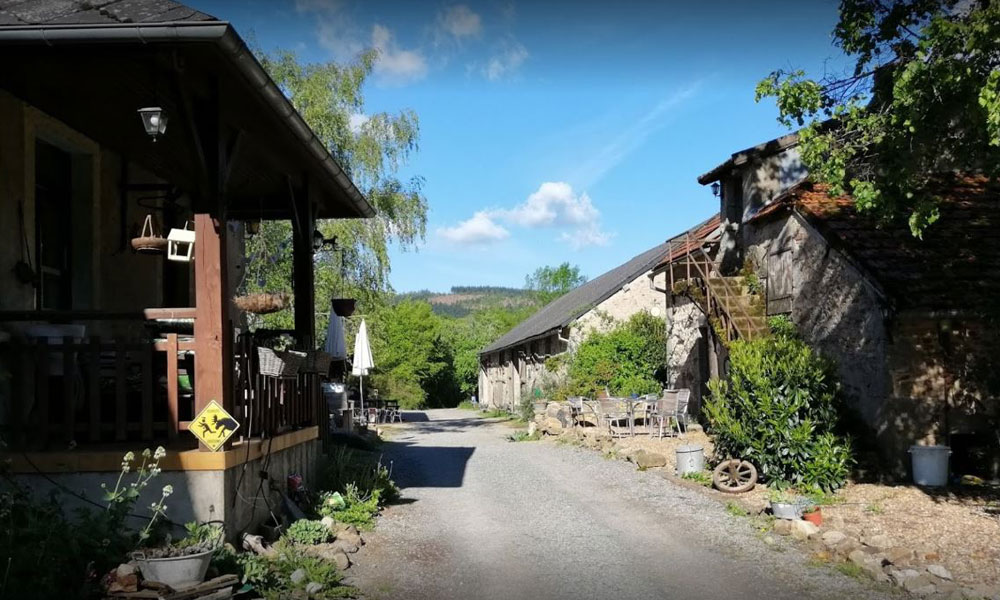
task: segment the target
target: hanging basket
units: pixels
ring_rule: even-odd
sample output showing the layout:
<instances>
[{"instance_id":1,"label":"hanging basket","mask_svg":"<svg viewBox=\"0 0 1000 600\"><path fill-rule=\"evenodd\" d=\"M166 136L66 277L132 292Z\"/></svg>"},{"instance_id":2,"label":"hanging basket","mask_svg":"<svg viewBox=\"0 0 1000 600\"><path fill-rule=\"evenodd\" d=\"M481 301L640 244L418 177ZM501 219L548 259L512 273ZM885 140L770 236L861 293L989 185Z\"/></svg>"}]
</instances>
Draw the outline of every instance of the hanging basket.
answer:
<instances>
[{"instance_id":1,"label":"hanging basket","mask_svg":"<svg viewBox=\"0 0 1000 600\"><path fill-rule=\"evenodd\" d=\"M336 298L331 300L332 308L336 315L343 317L349 317L355 312L356 304L356 300L348 298Z\"/></svg>"},{"instance_id":2,"label":"hanging basket","mask_svg":"<svg viewBox=\"0 0 1000 600\"><path fill-rule=\"evenodd\" d=\"M278 378L295 378L297 375L306 357L306 353L295 351L277 351L267 347L259 346L258 350L259 370L260 374Z\"/></svg>"},{"instance_id":3,"label":"hanging basket","mask_svg":"<svg viewBox=\"0 0 1000 600\"><path fill-rule=\"evenodd\" d=\"M257 314L268 314L280 311L289 306L289 295L280 293L256 293L233 297L234 305L242 311Z\"/></svg>"},{"instance_id":4,"label":"hanging basket","mask_svg":"<svg viewBox=\"0 0 1000 600\"><path fill-rule=\"evenodd\" d=\"M162 254L167 245L167 239L154 231L152 220L152 215L148 214L144 220L140 235L131 239L131 246L137 252L143 254Z\"/></svg>"},{"instance_id":5,"label":"hanging basket","mask_svg":"<svg viewBox=\"0 0 1000 600\"><path fill-rule=\"evenodd\" d=\"M304 365L300 369L305 372L316 373L322 375L326 375L329 371L333 358L331 354L321 350L314 350L307 353Z\"/></svg>"}]
</instances>

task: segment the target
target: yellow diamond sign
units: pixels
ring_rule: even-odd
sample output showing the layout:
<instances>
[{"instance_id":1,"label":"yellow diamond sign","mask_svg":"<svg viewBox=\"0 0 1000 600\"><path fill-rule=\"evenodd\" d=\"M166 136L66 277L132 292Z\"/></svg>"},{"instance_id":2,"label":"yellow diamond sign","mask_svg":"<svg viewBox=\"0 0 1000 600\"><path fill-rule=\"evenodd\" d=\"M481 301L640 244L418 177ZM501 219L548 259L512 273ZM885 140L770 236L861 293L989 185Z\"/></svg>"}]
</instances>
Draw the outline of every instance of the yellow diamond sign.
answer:
<instances>
[{"instance_id":1,"label":"yellow diamond sign","mask_svg":"<svg viewBox=\"0 0 1000 600\"><path fill-rule=\"evenodd\" d=\"M190 424L189 429L198 439L213 451L218 451L240 426L238 422L220 405L213 399L195 418Z\"/></svg>"}]
</instances>

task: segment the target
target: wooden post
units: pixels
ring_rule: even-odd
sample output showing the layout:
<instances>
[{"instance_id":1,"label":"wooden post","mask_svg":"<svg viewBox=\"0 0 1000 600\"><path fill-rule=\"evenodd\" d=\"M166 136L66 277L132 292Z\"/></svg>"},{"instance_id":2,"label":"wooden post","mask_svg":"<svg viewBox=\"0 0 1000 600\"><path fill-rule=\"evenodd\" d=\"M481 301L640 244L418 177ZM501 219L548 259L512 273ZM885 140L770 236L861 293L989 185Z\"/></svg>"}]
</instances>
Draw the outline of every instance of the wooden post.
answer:
<instances>
[{"instance_id":1,"label":"wooden post","mask_svg":"<svg viewBox=\"0 0 1000 600\"><path fill-rule=\"evenodd\" d=\"M226 230L224 223L216 221L210 214L200 213L194 216L196 237L195 246L195 281L196 315L194 328L195 336L195 412L202 410L211 400L215 400L228 411L232 411L232 330L230 318L230 301L228 289ZM202 444L203 451L208 449Z\"/></svg>"},{"instance_id":2,"label":"wooden post","mask_svg":"<svg viewBox=\"0 0 1000 600\"><path fill-rule=\"evenodd\" d=\"M168 440L173 441L178 437L179 404L178 365L178 339L176 333L168 333L166 349L167 379L167 430Z\"/></svg>"},{"instance_id":3,"label":"wooden post","mask_svg":"<svg viewBox=\"0 0 1000 600\"><path fill-rule=\"evenodd\" d=\"M312 204L309 200L308 187L293 193L290 200L293 204L293 277L295 336L301 350L315 350L314 340L315 336L315 307L313 249L313 241L312 236L315 229L315 219Z\"/></svg>"}]
</instances>

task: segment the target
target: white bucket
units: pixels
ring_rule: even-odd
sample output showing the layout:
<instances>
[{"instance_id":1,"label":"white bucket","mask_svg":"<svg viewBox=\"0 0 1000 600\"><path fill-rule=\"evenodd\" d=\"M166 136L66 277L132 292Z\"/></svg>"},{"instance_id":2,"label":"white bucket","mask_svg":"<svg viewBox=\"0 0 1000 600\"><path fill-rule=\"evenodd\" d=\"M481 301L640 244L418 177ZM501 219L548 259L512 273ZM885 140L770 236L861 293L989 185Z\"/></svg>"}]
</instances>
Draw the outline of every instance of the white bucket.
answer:
<instances>
[{"instance_id":1,"label":"white bucket","mask_svg":"<svg viewBox=\"0 0 1000 600\"><path fill-rule=\"evenodd\" d=\"M946 486L948 480L950 447L939 445L918 446L914 445L910 449L913 477L914 483L921 486L936 487Z\"/></svg>"},{"instance_id":2,"label":"white bucket","mask_svg":"<svg viewBox=\"0 0 1000 600\"><path fill-rule=\"evenodd\" d=\"M702 446L694 445L679 446L676 450L676 455L677 473L679 477L689 473L698 472L704 470L704 454Z\"/></svg>"}]
</instances>

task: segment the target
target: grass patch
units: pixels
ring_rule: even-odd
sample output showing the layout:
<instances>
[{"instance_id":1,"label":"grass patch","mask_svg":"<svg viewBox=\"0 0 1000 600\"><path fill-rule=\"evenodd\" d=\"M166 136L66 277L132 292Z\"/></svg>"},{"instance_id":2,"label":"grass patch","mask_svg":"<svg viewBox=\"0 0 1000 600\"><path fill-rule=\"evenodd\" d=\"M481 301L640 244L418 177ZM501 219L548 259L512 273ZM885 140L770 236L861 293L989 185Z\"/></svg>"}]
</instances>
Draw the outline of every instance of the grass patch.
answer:
<instances>
[{"instance_id":1,"label":"grass patch","mask_svg":"<svg viewBox=\"0 0 1000 600\"><path fill-rule=\"evenodd\" d=\"M750 514L743 506L738 503L734 501L730 501L725 504L725 509L727 513L733 516L740 517L746 517Z\"/></svg>"},{"instance_id":2,"label":"grass patch","mask_svg":"<svg viewBox=\"0 0 1000 600\"><path fill-rule=\"evenodd\" d=\"M706 471L697 471L686 473L682 476L682 479L695 482L705 487L712 487L713 483L711 474Z\"/></svg>"},{"instance_id":3,"label":"grass patch","mask_svg":"<svg viewBox=\"0 0 1000 600\"><path fill-rule=\"evenodd\" d=\"M862 567L852 562L843 562L836 565L834 569L844 575L857 579L859 579L865 576L865 572Z\"/></svg>"},{"instance_id":4,"label":"grass patch","mask_svg":"<svg viewBox=\"0 0 1000 600\"><path fill-rule=\"evenodd\" d=\"M506 440L513 442L524 442L537 441L541 439L541 434L537 431L531 434L529 434L527 430L519 430L508 435Z\"/></svg>"},{"instance_id":5,"label":"grass patch","mask_svg":"<svg viewBox=\"0 0 1000 600\"><path fill-rule=\"evenodd\" d=\"M866 513L874 515L882 515L885 511L883 505L877 502L874 502L866 505L864 509Z\"/></svg>"},{"instance_id":6,"label":"grass patch","mask_svg":"<svg viewBox=\"0 0 1000 600\"><path fill-rule=\"evenodd\" d=\"M484 418L498 418L506 420L512 419L513 415L507 411L502 409L492 409L484 412L480 415Z\"/></svg>"},{"instance_id":7,"label":"grass patch","mask_svg":"<svg viewBox=\"0 0 1000 600\"><path fill-rule=\"evenodd\" d=\"M476 411L478 410L478 407L469 400L464 400L458 404L456 408L463 410Z\"/></svg>"}]
</instances>

